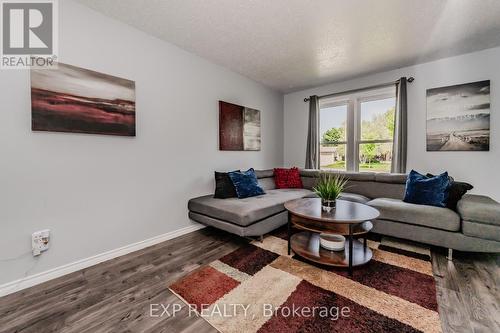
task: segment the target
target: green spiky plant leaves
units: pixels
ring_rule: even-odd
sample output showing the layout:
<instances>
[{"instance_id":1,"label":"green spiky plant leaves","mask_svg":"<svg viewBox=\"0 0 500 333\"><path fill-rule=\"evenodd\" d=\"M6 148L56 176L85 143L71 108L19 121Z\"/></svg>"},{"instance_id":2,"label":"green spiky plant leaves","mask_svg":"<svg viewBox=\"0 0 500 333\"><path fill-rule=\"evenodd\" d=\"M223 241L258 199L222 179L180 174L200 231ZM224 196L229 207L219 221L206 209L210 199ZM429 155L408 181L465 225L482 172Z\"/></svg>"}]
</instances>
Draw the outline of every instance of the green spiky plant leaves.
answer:
<instances>
[{"instance_id":1,"label":"green spiky plant leaves","mask_svg":"<svg viewBox=\"0 0 500 333\"><path fill-rule=\"evenodd\" d=\"M313 190L321 199L331 201L336 200L347 186L348 180L345 176L337 174L322 172L324 173L320 173L318 181L316 185Z\"/></svg>"}]
</instances>

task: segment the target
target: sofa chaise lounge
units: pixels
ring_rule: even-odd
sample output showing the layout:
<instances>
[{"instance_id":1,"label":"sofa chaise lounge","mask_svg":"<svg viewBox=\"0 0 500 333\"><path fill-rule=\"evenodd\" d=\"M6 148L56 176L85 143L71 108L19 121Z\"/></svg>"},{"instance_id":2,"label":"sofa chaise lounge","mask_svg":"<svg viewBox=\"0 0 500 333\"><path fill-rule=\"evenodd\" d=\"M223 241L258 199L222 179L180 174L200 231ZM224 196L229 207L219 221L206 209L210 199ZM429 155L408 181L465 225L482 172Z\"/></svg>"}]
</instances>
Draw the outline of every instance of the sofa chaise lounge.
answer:
<instances>
[{"instance_id":1,"label":"sofa chaise lounge","mask_svg":"<svg viewBox=\"0 0 500 333\"><path fill-rule=\"evenodd\" d=\"M458 202L457 211L445 208L407 203L403 200L407 175L401 174L339 172L349 179L346 192L341 195L341 199L364 203L380 210L380 217L373 222L374 227L372 231L376 233L462 251L481 252L500 252L500 204L489 197L478 195L466 195ZM191 199L188 204L189 216L192 220L242 236L261 236L287 223L288 215L284 207L285 202L299 198L316 196L312 191L320 171L303 169L300 173L304 189L275 189L273 170L256 171L257 177L262 188L266 191L265 195L242 199L233 198L225 199L217 199L210 195Z\"/></svg>"}]
</instances>

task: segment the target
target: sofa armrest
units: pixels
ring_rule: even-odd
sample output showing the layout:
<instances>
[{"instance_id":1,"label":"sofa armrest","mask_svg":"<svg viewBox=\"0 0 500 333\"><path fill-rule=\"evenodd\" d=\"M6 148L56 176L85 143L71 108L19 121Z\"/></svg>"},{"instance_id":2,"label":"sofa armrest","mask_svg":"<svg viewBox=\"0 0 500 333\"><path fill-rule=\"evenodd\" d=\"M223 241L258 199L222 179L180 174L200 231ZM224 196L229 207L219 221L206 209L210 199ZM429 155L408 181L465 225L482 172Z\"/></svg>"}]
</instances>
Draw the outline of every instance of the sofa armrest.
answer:
<instances>
[{"instance_id":1,"label":"sofa armrest","mask_svg":"<svg viewBox=\"0 0 500 333\"><path fill-rule=\"evenodd\" d=\"M457 210L463 220L468 221L479 223L495 225L500 225L500 203L496 201L489 197L480 195L472 195L464 195L457 205Z\"/></svg>"}]
</instances>

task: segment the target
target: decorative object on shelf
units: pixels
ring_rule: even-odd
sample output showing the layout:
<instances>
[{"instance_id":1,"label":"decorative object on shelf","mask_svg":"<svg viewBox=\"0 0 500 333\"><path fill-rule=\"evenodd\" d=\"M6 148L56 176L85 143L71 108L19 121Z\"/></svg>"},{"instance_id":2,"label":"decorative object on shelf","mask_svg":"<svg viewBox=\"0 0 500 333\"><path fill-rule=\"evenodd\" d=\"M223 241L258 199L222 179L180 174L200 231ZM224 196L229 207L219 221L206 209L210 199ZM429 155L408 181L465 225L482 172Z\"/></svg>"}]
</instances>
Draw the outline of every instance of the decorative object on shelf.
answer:
<instances>
[{"instance_id":1,"label":"decorative object on shelf","mask_svg":"<svg viewBox=\"0 0 500 333\"><path fill-rule=\"evenodd\" d=\"M219 101L219 150L240 151L260 151L261 147L261 128L260 111L253 109L229 103L223 101Z\"/></svg>"},{"instance_id":2,"label":"decorative object on shelf","mask_svg":"<svg viewBox=\"0 0 500 333\"><path fill-rule=\"evenodd\" d=\"M345 237L341 235L333 234L329 234L321 233L320 236L320 246L328 250L335 251L344 251L345 247Z\"/></svg>"},{"instance_id":3,"label":"decorative object on shelf","mask_svg":"<svg viewBox=\"0 0 500 333\"><path fill-rule=\"evenodd\" d=\"M427 90L427 151L489 151L490 133L490 80L431 89Z\"/></svg>"},{"instance_id":4,"label":"decorative object on shelf","mask_svg":"<svg viewBox=\"0 0 500 333\"><path fill-rule=\"evenodd\" d=\"M43 131L66 132L128 136L135 136L136 132L135 125L135 82L101 73L65 64L59 63L56 69L31 69L32 131Z\"/></svg>"},{"instance_id":5,"label":"decorative object on shelf","mask_svg":"<svg viewBox=\"0 0 500 333\"><path fill-rule=\"evenodd\" d=\"M328 212L335 208L336 204L336 199L340 196L341 192L345 189L348 181L348 179L342 175L335 174L329 173L320 173L319 178L317 184L312 190L321 198L322 210Z\"/></svg>"}]
</instances>

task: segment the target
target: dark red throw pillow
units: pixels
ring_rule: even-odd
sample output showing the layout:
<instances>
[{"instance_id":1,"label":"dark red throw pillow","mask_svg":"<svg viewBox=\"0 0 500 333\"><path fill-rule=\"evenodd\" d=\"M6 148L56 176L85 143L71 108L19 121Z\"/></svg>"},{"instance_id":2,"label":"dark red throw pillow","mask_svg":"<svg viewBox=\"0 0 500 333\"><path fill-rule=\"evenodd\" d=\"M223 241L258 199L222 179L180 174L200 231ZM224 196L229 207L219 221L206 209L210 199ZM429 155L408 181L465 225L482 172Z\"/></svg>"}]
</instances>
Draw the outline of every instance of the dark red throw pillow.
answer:
<instances>
[{"instance_id":1,"label":"dark red throw pillow","mask_svg":"<svg viewBox=\"0 0 500 333\"><path fill-rule=\"evenodd\" d=\"M291 188L303 188L303 185L300 176L298 167L294 167L290 169L282 168L275 168L274 170L275 184L278 189Z\"/></svg>"}]
</instances>

